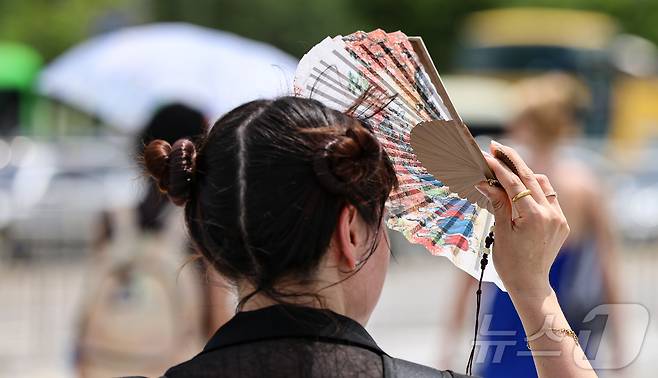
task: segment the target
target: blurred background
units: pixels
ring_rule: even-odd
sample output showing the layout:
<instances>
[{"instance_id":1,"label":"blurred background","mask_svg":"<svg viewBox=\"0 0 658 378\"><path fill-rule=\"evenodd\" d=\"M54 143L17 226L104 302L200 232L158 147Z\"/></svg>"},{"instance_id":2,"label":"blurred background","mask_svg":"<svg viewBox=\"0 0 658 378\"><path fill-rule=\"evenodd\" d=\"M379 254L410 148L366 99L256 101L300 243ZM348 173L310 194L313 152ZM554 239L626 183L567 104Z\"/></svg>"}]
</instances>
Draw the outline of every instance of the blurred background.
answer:
<instances>
[{"instance_id":1,"label":"blurred background","mask_svg":"<svg viewBox=\"0 0 658 378\"><path fill-rule=\"evenodd\" d=\"M202 276L188 260L181 227L172 209L149 208L149 194L135 159L140 139L158 134L148 128L174 107L174 117L212 121L233 107L252 98L289 93L290 88L275 83L290 82L297 59L325 37L378 28L422 36L460 115L483 144L493 137L517 145L530 156L541 157L541 144L532 144L518 132L520 108L519 85L539 76L559 72L578 88L579 98L571 103L572 124L560 137L552 155L580 164L562 177L564 188L585 174L600 195L601 212L594 208L592 221L583 220L584 239L596 239L604 253L596 254L610 282L585 275L570 284L597 289L614 285L617 303L636 303L646 308L652 321L657 311L658 177L658 2L613 0L529 1L501 0L443 1L254 0L250 1L114 0L0 0L0 376L29 377L108 376L122 374L157 374L162 366L183 360L201 347L209 331L223 320L222 314L201 314L231 303L230 294L209 293L195 276ZM389 354L442 368L464 371L472 333L472 292L462 290L464 277L450 264L392 235L395 257L382 299L368 328ZM602 376L654 377L653 357L658 353L658 327L651 321L637 357L622 370L602 372ZM603 219L612 232L600 238L585 226ZM180 245L163 258L163 240L178 234ZM621 335L643 329L644 323L624 318ZM138 350L142 339L163 347L157 354ZM152 226L142 220L150 210L152 219L167 219L167 225ZM187 351L166 349L184 334ZM198 319L199 327L182 327L180 320Z\"/></svg>"}]
</instances>

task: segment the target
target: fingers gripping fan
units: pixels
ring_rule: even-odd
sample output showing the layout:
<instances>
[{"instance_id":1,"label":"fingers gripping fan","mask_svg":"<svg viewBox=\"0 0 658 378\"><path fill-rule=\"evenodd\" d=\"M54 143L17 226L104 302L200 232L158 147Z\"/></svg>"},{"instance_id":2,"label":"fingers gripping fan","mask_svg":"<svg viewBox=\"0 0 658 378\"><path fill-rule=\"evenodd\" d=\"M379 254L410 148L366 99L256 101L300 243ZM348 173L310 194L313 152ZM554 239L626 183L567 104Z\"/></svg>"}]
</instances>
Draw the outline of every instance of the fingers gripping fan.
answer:
<instances>
[{"instance_id":1,"label":"fingers gripping fan","mask_svg":"<svg viewBox=\"0 0 658 378\"><path fill-rule=\"evenodd\" d=\"M328 37L310 50L301 60L296 71L294 86L296 96L317 99L329 107L342 111L350 111L357 116L367 119L394 164L400 187L391 193L386 205L389 215L387 227L402 233L410 242L422 245L434 255L443 256L474 277L480 278L480 260L485 238L493 221L488 202L474 187L475 183L494 178L473 138L452 105L420 37L408 37L401 32L387 33L379 29L368 33L359 31L347 36ZM494 282L503 287L492 265L484 274L484 280Z\"/></svg>"}]
</instances>

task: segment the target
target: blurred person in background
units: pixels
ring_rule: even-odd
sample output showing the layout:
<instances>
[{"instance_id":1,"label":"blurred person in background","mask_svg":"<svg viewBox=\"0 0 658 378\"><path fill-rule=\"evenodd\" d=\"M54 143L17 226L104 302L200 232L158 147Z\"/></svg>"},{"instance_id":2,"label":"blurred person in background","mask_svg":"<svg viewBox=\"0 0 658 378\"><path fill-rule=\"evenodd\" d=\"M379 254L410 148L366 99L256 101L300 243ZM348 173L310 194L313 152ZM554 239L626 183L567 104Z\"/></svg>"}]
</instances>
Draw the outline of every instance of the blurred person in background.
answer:
<instances>
[{"instance_id":1,"label":"blurred person in background","mask_svg":"<svg viewBox=\"0 0 658 378\"><path fill-rule=\"evenodd\" d=\"M579 118L588 101L587 92L577 80L567 74L551 73L521 81L514 86L513 95L516 102L516 114L508 126L507 135L518 148L533 172L544 174L550 177L571 230L570 236L561 249L550 271L550 280L566 317L579 337L584 350L589 359L595 358L600 349L601 336L605 325L612 326L616 343L610 346L613 357L619 350L619 332L617 322L607 322L606 318L598 317L584 324L585 317L592 309L601 304L619 303L617 276L618 258L607 203L609 199L605 194L602 183L584 163L564 156L559 149L565 138L578 132ZM483 377L532 377L537 375L532 358L528 356L523 328L509 295L496 287L484 293L490 296L490 306L484 313L483 325L480 330L483 345L506 345L500 362L495 362L494 348L481 348L481 353L488 354L476 366ZM454 337L462 325L469 300L478 283L469 277L460 277L460 285L447 337Z\"/></svg>"},{"instance_id":2,"label":"blurred person in background","mask_svg":"<svg viewBox=\"0 0 658 378\"><path fill-rule=\"evenodd\" d=\"M207 131L208 122L204 115L195 109L182 104L173 104L161 108L154 116L142 132L137 141L137 156L141 156L144 147L153 140L158 139L168 141L173 144L176 140L186 137L194 139L201 138ZM215 273L213 269L209 269L200 258L196 263L202 265L199 270L203 276L201 281L204 294L205 308L203 316L203 333L209 337L220 326L233 316L232 306L233 300L232 292L223 279ZM149 185L146 194L138 206L137 211L139 229L145 233L162 233L164 226L164 222L171 221L171 217L180 220L180 212L176 211L159 188L154 185ZM200 257L190 244L188 251L196 257ZM183 235L186 241L187 236Z\"/></svg>"},{"instance_id":3,"label":"blurred person in background","mask_svg":"<svg viewBox=\"0 0 658 378\"><path fill-rule=\"evenodd\" d=\"M103 215L99 234L96 240L92 282L83 303L77 349L77 365L80 375L86 377L116 376L127 373L158 374L166 367L189 358L216 329L233 315L232 294L226 283L199 259L189 242L181 219L182 213L170 203L159 187L149 183L144 196L135 209L116 209ZM140 156L145 145L155 139L173 142L181 138L199 139L207 130L207 121L200 112L183 104L172 104L160 108L136 138L136 150ZM144 343L152 343L158 347L151 347Z\"/></svg>"}]
</instances>

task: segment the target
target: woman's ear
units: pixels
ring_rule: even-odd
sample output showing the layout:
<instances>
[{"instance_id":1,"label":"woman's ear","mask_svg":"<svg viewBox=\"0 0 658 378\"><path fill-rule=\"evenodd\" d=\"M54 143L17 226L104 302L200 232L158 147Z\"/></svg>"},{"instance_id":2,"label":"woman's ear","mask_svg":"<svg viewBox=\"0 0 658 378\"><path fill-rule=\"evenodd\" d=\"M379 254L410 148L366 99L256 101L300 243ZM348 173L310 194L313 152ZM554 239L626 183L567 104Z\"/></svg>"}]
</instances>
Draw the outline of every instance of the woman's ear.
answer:
<instances>
[{"instance_id":1,"label":"woman's ear","mask_svg":"<svg viewBox=\"0 0 658 378\"><path fill-rule=\"evenodd\" d=\"M351 205L344 206L339 215L336 229L333 236L333 244L337 247L335 252L338 263L340 267L344 267L348 270L354 270L357 266L360 254L360 250L364 240L367 236L367 231L355 207Z\"/></svg>"}]
</instances>

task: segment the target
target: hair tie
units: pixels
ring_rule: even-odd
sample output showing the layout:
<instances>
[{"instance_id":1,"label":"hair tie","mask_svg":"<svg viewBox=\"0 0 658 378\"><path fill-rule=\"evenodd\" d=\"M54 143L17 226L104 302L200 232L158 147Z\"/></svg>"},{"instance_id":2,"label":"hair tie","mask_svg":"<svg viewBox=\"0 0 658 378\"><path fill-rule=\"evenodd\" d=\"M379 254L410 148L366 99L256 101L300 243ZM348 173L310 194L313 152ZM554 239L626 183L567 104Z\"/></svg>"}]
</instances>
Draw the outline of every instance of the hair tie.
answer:
<instances>
[{"instance_id":1,"label":"hair tie","mask_svg":"<svg viewBox=\"0 0 658 378\"><path fill-rule=\"evenodd\" d=\"M180 139L172 145L172 149L168 156L168 160L169 176L167 194L175 205L182 206L189 200L196 173L196 162L197 152L194 143L188 139Z\"/></svg>"},{"instance_id":2,"label":"hair tie","mask_svg":"<svg viewBox=\"0 0 658 378\"><path fill-rule=\"evenodd\" d=\"M144 160L147 171L156 181L161 192L166 193L173 203L179 206L183 205L189 200L196 173L196 162L197 152L194 143L188 139L179 139L172 145L163 140L155 140L149 143L145 149L144 154Z\"/></svg>"},{"instance_id":3,"label":"hair tie","mask_svg":"<svg viewBox=\"0 0 658 378\"><path fill-rule=\"evenodd\" d=\"M347 183L344 182L338 179L331 169L330 162L330 156L329 156L331 149L335 143L335 141L331 141L327 145L320 153L313 157L313 167L316 176L321 185L329 192L336 195L344 195L348 193Z\"/></svg>"}]
</instances>

